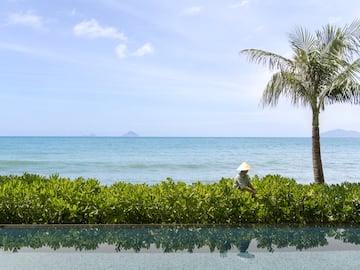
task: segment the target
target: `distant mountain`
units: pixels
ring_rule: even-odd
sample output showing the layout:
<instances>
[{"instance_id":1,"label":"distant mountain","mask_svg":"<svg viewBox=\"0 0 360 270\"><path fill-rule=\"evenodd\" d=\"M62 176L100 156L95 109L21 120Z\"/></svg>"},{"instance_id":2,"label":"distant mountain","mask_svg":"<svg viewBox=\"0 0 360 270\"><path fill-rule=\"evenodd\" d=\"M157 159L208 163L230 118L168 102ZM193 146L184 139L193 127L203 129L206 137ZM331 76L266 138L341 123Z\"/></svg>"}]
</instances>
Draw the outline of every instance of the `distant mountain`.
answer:
<instances>
[{"instance_id":1,"label":"distant mountain","mask_svg":"<svg viewBox=\"0 0 360 270\"><path fill-rule=\"evenodd\" d=\"M339 129L334 129L336 130L332 130L325 132L321 133L321 136L324 137L360 137L360 132L356 131L351 131Z\"/></svg>"},{"instance_id":2,"label":"distant mountain","mask_svg":"<svg viewBox=\"0 0 360 270\"><path fill-rule=\"evenodd\" d=\"M133 131L128 131L128 132L122 135L122 137L139 137L139 135Z\"/></svg>"}]
</instances>

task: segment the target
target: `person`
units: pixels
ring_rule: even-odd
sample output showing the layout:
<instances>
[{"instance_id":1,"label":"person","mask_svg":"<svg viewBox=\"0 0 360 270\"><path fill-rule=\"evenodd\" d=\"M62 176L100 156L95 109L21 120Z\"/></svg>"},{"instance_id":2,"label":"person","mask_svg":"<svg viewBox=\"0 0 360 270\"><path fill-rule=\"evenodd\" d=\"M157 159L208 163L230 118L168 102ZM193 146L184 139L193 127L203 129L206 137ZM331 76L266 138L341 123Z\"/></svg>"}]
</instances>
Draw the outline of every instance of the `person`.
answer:
<instances>
[{"instance_id":1,"label":"person","mask_svg":"<svg viewBox=\"0 0 360 270\"><path fill-rule=\"evenodd\" d=\"M234 188L237 188L243 191L247 191L253 193L251 194L255 194L257 193L256 189L252 186L248 172L251 168L251 167L248 163L244 162L236 169L239 171L238 175L235 176L234 181L234 185L233 183Z\"/></svg>"},{"instance_id":2,"label":"person","mask_svg":"<svg viewBox=\"0 0 360 270\"><path fill-rule=\"evenodd\" d=\"M239 250L238 256L241 258L243 258L243 261L248 261L246 260L251 259L255 258L255 255L248 252L249 244L250 246L251 239L249 240L242 240L240 241Z\"/></svg>"}]
</instances>

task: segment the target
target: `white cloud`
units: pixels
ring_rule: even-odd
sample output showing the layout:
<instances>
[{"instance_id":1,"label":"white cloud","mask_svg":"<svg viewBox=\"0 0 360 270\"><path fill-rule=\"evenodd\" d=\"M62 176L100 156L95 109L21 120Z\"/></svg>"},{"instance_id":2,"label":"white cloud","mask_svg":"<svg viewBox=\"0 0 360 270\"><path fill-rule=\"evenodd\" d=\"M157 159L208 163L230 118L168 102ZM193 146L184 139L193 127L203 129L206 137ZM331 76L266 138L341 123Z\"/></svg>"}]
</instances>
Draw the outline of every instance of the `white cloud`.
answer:
<instances>
[{"instance_id":1,"label":"white cloud","mask_svg":"<svg viewBox=\"0 0 360 270\"><path fill-rule=\"evenodd\" d=\"M92 20L84 21L74 26L73 30L75 35L80 36L91 38L105 38L121 40L125 41L127 38L124 33L119 32L116 28L112 27L104 27L99 24L96 19L90 19Z\"/></svg>"},{"instance_id":2,"label":"white cloud","mask_svg":"<svg viewBox=\"0 0 360 270\"><path fill-rule=\"evenodd\" d=\"M13 13L8 16L8 24L13 25L21 25L38 29L45 29L42 17L36 15L29 11L25 13L19 12L21 13Z\"/></svg>"},{"instance_id":3,"label":"white cloud","mask_svg":"<svg viewBox=\"0 0 360 270\"><path fill-rule=\"evenodd\" d=\"M99 24L97 20L93 19L84 21L74 26L73 31L76 36L91 38L93 39L98 38L103 38L114 39L124 41L119 44L115 47L115 52L118 58L122 59L128 57L128 47L126 44L127 38L124 33L119 32L116 28L112 27L105 27ZM141 57L150 54L154 53L154 48L152 44L148 42L136 50L131 56L136 56Z\"/></svg>"},{"instance_id":4,"label":"white cloud","mask_svg":"<svg viewBox=\"0 0 360 270\"><path fill-rule=\"evenodd\" d=\"M195 15L200 13L203 8L202 6L192 6L194 7L190 7L183 10L183 14L186 15L191 15L189 16Z\"/></svg>"},{"instance_id":5,"label":"white cloud","mask_svg":"<svg viewBox=\"0 0 360 270\"><path fill-rule=\"evenodd\" d=\"M115 52L116 50L116 55L120 58L124 58L126 57L126 53L127 47L125 44L120 44L116 47Z\"/></svg>"},{"instance_id":6,"label":"white cloud","mask_svg":"<svg viewBox=\"0 0 360 270\"><path fill-rule=\"evenodd\" d=\"M137 56L143 56L148 54L152 54L154 51L154 49L151 43L147 43L145 44L137 50L135 51L134 55Z\"/></svg>"},{"instance_id":7,"label":"white cloud","mask_svg":"<svg viewBox=\"0 0 360 270\"><path fill-rule=\"evenodd\" d=\"M245 6L249 4L249 1L245 0L244 1L238 2L231 5L229 7L234 9L236 8L240 8Z\"/></svg>"}]
</instances>

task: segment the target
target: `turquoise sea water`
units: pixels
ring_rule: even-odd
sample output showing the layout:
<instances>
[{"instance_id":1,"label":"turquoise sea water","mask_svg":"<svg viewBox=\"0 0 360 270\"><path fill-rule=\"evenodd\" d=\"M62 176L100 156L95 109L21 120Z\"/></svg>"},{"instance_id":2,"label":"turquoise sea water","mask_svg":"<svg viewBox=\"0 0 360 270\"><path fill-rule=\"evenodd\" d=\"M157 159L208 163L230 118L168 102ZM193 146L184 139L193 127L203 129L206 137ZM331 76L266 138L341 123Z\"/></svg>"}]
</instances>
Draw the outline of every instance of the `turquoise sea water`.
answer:
<instances>
[{"instance_id":1,"label":"turquoise sea water","mask_svg":"<svg viewBox=\"0 0 360 270\"><path fill-rule=\"evenodd\" d=\"M251 176L256 174L261 177L270 174L278 174L296 179L300 183L309 183L313 181L312 170L311 145L311 138L180 138L140 137L133 138L119 137L0 137L0 175L34 173L47 176L58 173L61 177L75 178L81 176L88 178L96 178L103 184L110 185L118 181L153 184L164 180L168 177L188 183L199 181L204 182L213 182L218 181L223 177L233 177L236 173L236 169L241 162L246 161L252 165ZM360 181L360 138L322 138L321 143L323 164L326 182L330 184L339 183L344 181L355 182Z\"/></svg>"}]
</instances>

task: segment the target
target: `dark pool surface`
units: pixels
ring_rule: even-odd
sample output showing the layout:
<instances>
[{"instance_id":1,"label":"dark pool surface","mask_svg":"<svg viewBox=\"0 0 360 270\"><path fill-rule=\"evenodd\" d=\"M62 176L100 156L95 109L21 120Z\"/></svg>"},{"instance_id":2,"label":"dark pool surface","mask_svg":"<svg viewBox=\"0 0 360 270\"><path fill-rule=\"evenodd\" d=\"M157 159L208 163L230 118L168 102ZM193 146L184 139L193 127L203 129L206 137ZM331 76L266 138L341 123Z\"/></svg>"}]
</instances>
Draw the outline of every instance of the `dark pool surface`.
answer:
<instances>
[{"instance_id":1,"label":"dark pool surface","mask_svg":"<svg viewBox=\"0 0 360 270\"><path fill-rule=\"evenodd\" d=\"M146 227L132 226L3 226L0 230L0 269L152 269L286 269L331 269L360 269L360 227L223 227L169 226L150 226Z\"/></svg>"}]
</instances>

